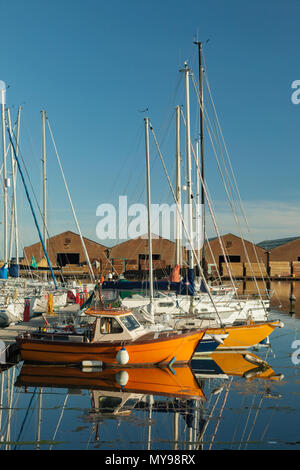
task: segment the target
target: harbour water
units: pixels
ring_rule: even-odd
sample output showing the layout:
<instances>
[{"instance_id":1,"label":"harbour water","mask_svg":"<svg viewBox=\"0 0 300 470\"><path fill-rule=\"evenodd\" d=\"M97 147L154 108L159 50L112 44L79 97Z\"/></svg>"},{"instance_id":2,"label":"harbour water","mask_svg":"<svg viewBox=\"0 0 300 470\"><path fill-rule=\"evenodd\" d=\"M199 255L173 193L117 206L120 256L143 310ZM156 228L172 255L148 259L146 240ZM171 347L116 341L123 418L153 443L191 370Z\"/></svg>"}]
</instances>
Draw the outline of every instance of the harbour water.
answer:
<instances>
[{"instance_id":1,"label":"harbour water","mask_svg":"<svg viewBox=\"0 0 300 470\"><path fill-rule=\"evenodd\" d=\"M113 376L100 371L82 370L74 368L55 368L47 366L28 368L21 362L1 373L0 396L1 402L0 417L1 429L0 449L5 450L56 450L149 451L181 451L198 452L202 450L299 450L300 384L300 282L275 282L270 286L274 291L271 318L283 320L285 327L274 331L270 338L270 344L248 351L248 357L238 353L216 353L206 358L193 361L192 372L175 369L161 372L157 375L148 369L142 374L130 368L125 373ZM245 292L254 288L249 282L244 288ZM291 289L296 300L291 301Z\"/></svg>"}]
</instances>

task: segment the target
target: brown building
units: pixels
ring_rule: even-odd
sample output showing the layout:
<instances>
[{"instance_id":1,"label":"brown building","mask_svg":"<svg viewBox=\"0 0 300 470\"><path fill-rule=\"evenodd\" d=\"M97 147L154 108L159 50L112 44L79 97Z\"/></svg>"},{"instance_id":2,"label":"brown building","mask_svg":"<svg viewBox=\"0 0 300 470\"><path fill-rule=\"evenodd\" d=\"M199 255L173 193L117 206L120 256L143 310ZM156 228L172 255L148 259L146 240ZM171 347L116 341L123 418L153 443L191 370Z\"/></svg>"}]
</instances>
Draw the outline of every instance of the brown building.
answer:
<instances>
[{"instance_id":1,"label":"brown building","mask_svg":"<svg viewBox=\"0 0 300 470\"><path fill-rule=\"evenodd\" d=\"M110 258L115 268L118 266L118 270L122 269L124 271L145 270L149 269L149 257L148 253L149 247L147 234L137 238L128 240L111 248L110 253ZM162 270L175 264L175 252L176 246L174 242L156 235L152 234L152 247L153 269L162 269Z\"/></svg>"},{"instance_id":2,"label":"brown building","mask_svg":"<svg viewBox=\"0 0 300 470\"><path fill-rule=\"evenodd\" d=\"M86 265L86 260L81 240L79 235L71 231L67 231L49 238L46 243L48 255L52 266L55 267L62 267L66 270L82 265ZM82 237L92 265L98 269L107 263L106 247L92 240ZM45 258L42 246L40 242L24 248L24 264L30 265L33 256L38 266L45 266Z\"/></svg>"},{"instance_id":3,"label":"brown building","mask_svg":"<svg viewBox=\"0 0 300 470\"><path fill-rule=\"evenodd\" d=\"M259 243L259 246L264 248L268 252L269 260L269 270L271 278L278 277L288 277L292 276L298 278L300 277L300 237L291 237L287 238L272 240L267 240Z\"/></svg>"},{"instance_id":4,"label":"brown building","mask_svg":"<svg viewBox=\"0 0 300 470\"><path fill-rule=\"evenodd\" d=\"M221 237L222 247L219 238L212 239L205 243L205 257L208 268L208 273L214 275L214 270L218 269L223 276L229 275L228 270L228 264L233 276L238 277L249 276L247 277L266 275L267 253L263 248L256 245L235 235L229 233Z\"/></svg>"}]
</instances>

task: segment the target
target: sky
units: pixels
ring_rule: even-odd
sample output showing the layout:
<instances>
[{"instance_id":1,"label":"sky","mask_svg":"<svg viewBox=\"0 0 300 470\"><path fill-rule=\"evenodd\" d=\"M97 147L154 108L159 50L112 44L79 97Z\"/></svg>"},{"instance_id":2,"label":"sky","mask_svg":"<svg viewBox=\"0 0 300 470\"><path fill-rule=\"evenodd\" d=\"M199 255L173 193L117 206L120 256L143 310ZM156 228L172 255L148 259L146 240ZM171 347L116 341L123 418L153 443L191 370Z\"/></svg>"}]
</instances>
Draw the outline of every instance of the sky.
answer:
<instances>
[{"instance_id":1,"label":"sky","mask_svg":"<svg viewBox=\"0 0 300 470\"><path fill-rule=\"evenodd\" d=\"M300 207L300 160L299 156L300 104L292 103L292 83L300 79L300 55L299 0L254 0L250 2L242 0L138 0L62 0L40 1L34 0L7 2L1 1L1 78L7 86L6 101L15 123L18 107L22 106L21 120L20 157L39 222L42 196L42 171L41 160L42 138L41 110L45 109L82 234L109 247L122 239L117 234L115 239L99 240L97 208L104 204L118 205L119 196L128 196L128 204L146 203L144 118L149 117L173 182L175 177L175 106L180 105L184 110L184 75L181 71L186 60L197 81L198 71L197 40L203 43L204 71L205 76L204 101L210 110L208 87L211 93L224 139L247 219L237 223L231 209L207 129L204 130L205 148L205 177L220 233L234 233L255 241L300 235L299 211ZM50 133L47 126L47 223L49 236L68 230L77 230ZM174 203L155 146L151 140L150 149L152 203ZM20 242L23 247L38 240L38 235L19 175L17 189ZM198 138L199 112L191 78L191 139ZM216 235L207 209L207 236ZM0 206L0 220L3 227L3 196ZM182 139L182 158L185 158L185 145ZM0 233L0 255L4 237Z\"/></svg>"}]
</instances>

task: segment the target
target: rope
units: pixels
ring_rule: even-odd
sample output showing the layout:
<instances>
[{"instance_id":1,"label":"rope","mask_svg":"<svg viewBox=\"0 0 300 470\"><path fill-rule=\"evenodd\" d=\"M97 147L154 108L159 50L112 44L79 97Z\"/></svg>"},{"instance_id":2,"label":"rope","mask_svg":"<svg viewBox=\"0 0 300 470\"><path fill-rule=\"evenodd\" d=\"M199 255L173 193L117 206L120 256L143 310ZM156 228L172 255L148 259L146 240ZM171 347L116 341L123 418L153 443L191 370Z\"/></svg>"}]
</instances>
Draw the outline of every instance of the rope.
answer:
<instances>
[{"instance_id":1,"label":"rope","mask_svg":"<svg viewBox=\"0 0 300 470\"><path fill-rule=\"evenodd\" d=\"M47 123L56 155L58 162L62 175L66 190L69 200L73 214L75 221L79 234L83 248L88 265L92 282L95 282L95 278L86 248L81 232L77 218L75 212L68 187L62 167L60 159L54 139L48 117L46 117Z\"/></svg>"}]
</instances>

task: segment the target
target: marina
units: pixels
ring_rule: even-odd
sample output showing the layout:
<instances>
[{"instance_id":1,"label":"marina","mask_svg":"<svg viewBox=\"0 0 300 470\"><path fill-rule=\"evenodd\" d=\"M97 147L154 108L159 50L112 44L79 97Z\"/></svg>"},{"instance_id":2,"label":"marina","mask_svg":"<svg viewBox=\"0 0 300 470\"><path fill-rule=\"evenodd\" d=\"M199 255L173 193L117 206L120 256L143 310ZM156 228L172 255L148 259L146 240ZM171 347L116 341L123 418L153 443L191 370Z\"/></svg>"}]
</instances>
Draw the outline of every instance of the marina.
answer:
<instances>
[{"instance_id":1,"label":"marina","mask_svg":"<svg viewBox=\"0 0 300 470\"><path fill-rule=\"evenodd\" d=\"M283 310L272 310L271 317L284 321L285 327L272 333L269 345L261 345L241 353L237 351L217 352L193 357L190 367L174 367L175 374L168 369L146 368L101 369L76 367L26 364L21 361L1 371L1 449L22 450L28 449L61 450L104 450L104 455L111 456L112 451L119 452L123 450L161 450L197 452L203 450L273 450L299 450L298 429L299 402L297 390L299 379L299 343L300 311L298 305L293 314ZM27 324L20 324L1 330L2 338L12 337L28 327L34 328L43 322L42 318L38 317ZM288 300L290 285L278 290L282 300Z\"/></svg>"},{"instance_id":2,"label":"marina","mask_svg":"<svg viewBox=\"0 0 300 470\"><path fill-rule=\"evenodd\" d=\"M300 304L300 243L298 187L298 134L289 119L296 118L300 80L292 80L299 29L296 21L299 5L293 0L294 14L279 2L254 1L250 8L233 0L212 6L210 2L155 2L149 10L142 2L59 1L16 3L6 5L5 17L16 20L9 31L9 21L3 21L3 37L11 39L9 51L2 47L2 68L7 77L0 77L0 187L0 449L4 451L99 451L99 464L141 467L145 464L201 464L203 454L221 450L300 450L299 430ZM294 90L290 97L283 87L287 84Z\"/></svg>"}]
</instances>

